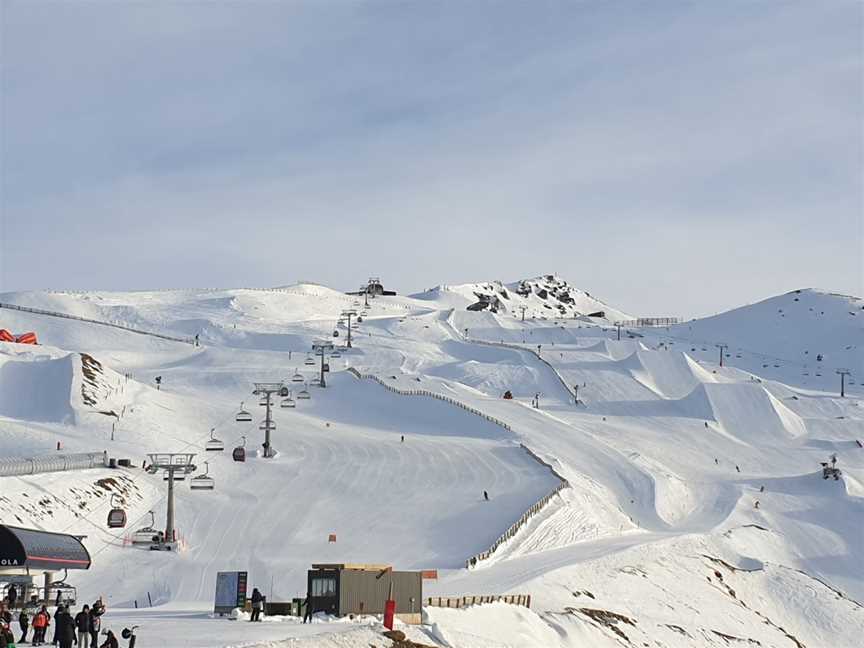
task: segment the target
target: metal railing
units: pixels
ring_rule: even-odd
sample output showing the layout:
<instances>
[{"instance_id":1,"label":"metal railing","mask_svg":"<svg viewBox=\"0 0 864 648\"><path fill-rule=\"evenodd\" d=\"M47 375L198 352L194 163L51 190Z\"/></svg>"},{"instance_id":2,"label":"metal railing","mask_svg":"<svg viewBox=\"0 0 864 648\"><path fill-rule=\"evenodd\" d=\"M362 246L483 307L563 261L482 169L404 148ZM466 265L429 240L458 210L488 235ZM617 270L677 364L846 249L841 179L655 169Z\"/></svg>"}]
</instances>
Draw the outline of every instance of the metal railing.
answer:
<instances>
[{"instance_id":1,"label":"metal railing","mask_svg":"<svg viewBox=\"0 0 864 648\"><path fill-rule=\"evenodd\" d=\"M0 309L6 309L59 318L67 319L116 328L130 332L182 343L194 344L193 338L182 338L143 330L117 323L91 319L59 312L27 307L4 303L0 303Z\"/></svg>"},{"instance_id":2,"label":"metal railing","mask_svg":"<svg viewBox=\"0 0 864 648\"><path fill-rule=\"evenodd\" d=\"M622 327L660 327L671 326L680 323L680 318L676 317L647 317L628 320L623 320L615 322L616 325L620 325Z\"/></svg>"},{"instance_id":3,"label":"metal railing","mask_svg":"<svg viewBox=\"0 0 864 648\"><path fill-rule=\"evenodd\" d=\"M100 467L107 467L109 463L107 452L90 453L58 454L24 458L0 458L0 477L25 476L43 473L90 469Z\"/></svg>"},{"instance_id":4,"label":"metal railing","mask_svg":"<svg viewBox=\"0 0 864 648\"><path fill-rule=\"evenodd\" d=\"M526 446L520 443L520 447L524 449L534 460L550 470L553 475L559 480L559 484L533 505L515 522L508 527L492 544L487 550L469 557L465 562L466 568L472 568L482 561L491 557L497 549L509 540L553 499L562 490L570 486L569 482L563 477L547 462L543 460ZM361 373L353 367L348 367L347 371L359 379L371 379L390 391L402 395L424 396L443 401L483 418L507 431L512 432L511 426L503 421L455 399L427 390L401 389L389 384L375 374Z\"/></svg>"}]
</instances>

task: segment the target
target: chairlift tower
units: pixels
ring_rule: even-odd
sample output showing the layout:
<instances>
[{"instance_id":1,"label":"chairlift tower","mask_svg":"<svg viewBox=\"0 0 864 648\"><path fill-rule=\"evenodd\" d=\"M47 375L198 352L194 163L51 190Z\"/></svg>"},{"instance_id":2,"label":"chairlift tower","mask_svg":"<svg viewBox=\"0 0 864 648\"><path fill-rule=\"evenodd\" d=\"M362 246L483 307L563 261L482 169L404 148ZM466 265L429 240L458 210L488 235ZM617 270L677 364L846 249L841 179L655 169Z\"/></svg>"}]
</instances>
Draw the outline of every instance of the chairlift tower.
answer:
<instances>
[{"instance_id":1,"label":"chairlift tower","mask_svg":"<svg viewBox=\"0 0 864 648\"><path fill-rule=\"evenodd\" d=\"M352 348L351 339L351 317L357 315L357 310L349 309L341 311L341 316L347 318L347 337L346 348Z\"/></svg>"},{"instance_id":2,"label":"chairlift tower","mask_svg":"<svg viewBox=\"0 0 864 648\"><path fill-rule=\"evenodd\" d=\"M192 463L195 453L148 453L149 463L147 473L156 474L161 470L167 471L168 486L166 524L164 542L153 547L169 549L174 545L174 516L174 489L175 473L183 477L195 471L197 467Z\"/></svg>"},{"instance_id":3,"label":"chairlift tower","mask_svg":"<svg viewBox=\"0 0 864 648\"><path fill-rule=\"evenodd\" d=\"M326 387L325 378L325 362L326 354L333 351L334 345L328 341L315 341L312 346L313 352L321 357L320 364L320 379L319 383L322 388Z\"/></svg>"},{"instance_id":4,"label":"chairlift tower","mask_svg":"<svg viewBox=\"0 0 864 648\"><path fill-rule=\"evenodd\" d=\"M271 445L271 433L275 428L275 423L272 419L272 394L278 394L283 397L287 397L289 392L288 388L281 382L272 382L262 383L256 382L253 394L262 398L261 404L265 406L265 421L258 427L265 432L265 440L263 444L265 458L272 458L276 454Z\"/></svg>"},{"instance_id":5,"label":"chairlift tower","mask_svg":"<svg viewBox=\"0 0 864 648\"><path fill-rule=\"evenodd\" d=\"M719 349L720 355L720 367L724 367L724 357L725 351L728 347L728 344L716 344L715 346Z\"/></svg>"},{"instance_id":6,"label":"chairlift tower","mask_svg":"<svg viewBox=\"0 0 864 648\"><path fill-rule=\"evenodd\" d=\"M621 332L623 324L622 322L616 320L615 324L614 324L617 330L617 340L620 341L621 339Z\"/></svg>"},{"instance_id":7,"label":"chairlift tower","mask_svg":"<svg viewBox=\"0 0 864 648\"><path fill-rule=\"evenodd\" d=\"M841 385L840 396L845 398L845 377L851 373L849 369L842 368L838 369L834 372L841 376Z\"/></svg>"},{"instance_id":8,"label":"chairlift tower","mask_svg":"<svg viewBox=\"0 0 864 648\"><path fill-rule=\"evenodd\" d=\"M521 312L521 321L524 322L525 320L525 313L527 309L528 308L524 305L523 305L519 307L519 308Z\"/></svg>"}]
</instances>

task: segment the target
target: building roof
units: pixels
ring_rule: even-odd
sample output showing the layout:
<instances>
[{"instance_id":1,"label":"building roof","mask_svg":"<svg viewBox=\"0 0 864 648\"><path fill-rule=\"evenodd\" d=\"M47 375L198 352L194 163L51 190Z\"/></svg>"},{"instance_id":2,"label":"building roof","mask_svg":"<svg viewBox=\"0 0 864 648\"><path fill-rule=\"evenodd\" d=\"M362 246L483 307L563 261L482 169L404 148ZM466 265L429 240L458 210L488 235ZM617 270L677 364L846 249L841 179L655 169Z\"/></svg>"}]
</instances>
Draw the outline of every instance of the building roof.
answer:
<instances>
[{"instance_id":1,"label":"building roof","mask_svg":"<svg viewBox=\"0 0 864 648\"><path fill-rule=\"evenodd\" d=\"M326 563L324 564L312 564L312 569L348 570L367 571L379 571L392 570L392 566L384 564L372 564L350 563Z\"/></svg>"},{"instance_id":2,"label":"building roof","mask_svg":"<svg viewBox=\"0 0 864 648\"><path fill-rule=\"evenodd\" d=\"M79 538L75 536L7 525L0 525L0 570L27 568L43 571L55 571L63 569L89 569L91 562L89 553Z\"/></svg>"}]
</instances>

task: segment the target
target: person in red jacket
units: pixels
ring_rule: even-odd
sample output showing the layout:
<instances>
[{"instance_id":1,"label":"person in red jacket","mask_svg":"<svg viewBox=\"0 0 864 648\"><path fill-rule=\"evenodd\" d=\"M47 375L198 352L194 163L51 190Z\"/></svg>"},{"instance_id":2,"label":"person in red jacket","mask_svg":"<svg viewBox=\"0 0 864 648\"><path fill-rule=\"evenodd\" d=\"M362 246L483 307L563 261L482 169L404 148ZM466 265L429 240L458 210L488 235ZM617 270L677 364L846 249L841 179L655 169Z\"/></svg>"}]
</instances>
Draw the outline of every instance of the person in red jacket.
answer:
<instances>
[{"instance_id":1,"label":"person in red jacket","mask_svg":"<svg viewBox=\"0 0 864 648\"><path fill-rule=\"evenodd\" d=\"M42 606L40 610L35 614L33 621L33 627L34 631L33 640L33 645L36 646L42 645L44 642L47 629L50 624L50 614L45 606Z\"/></svg>"}]
</instances>

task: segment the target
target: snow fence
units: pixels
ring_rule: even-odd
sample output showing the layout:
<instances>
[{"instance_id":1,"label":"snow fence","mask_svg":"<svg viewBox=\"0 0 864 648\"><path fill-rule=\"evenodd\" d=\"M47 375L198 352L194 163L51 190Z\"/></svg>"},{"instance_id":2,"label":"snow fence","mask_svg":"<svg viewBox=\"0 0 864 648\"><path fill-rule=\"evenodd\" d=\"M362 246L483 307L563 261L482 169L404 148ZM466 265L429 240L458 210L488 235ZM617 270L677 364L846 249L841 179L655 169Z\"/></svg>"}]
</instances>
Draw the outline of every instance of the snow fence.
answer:
<instances>
[{"instance_id":1,"label":"snow fence","mask_svg":"<svg viewBox=\"0 0 864 648\"><path fill-rule=\"evenodd\" d=\"M563 477L547 462L542 459L525 445L520 443L520 447L524 449L534 460L551 471L553 475L559 479L559 484L533 505L515 522L508 527L492 544L489 549L468 558L465 563L468 569L475 567L481 562L490 558L498 548L516 535L521 528L528 524L531 518L538 513L563 489L569 487L569 482ZM361 373L353 367L348 367L347 371L359 379L366 379L373 380L386 389L400 395L424 396L443 401L483 418L507 431L512 432L511 426L500 419L491 416L477 409L448 396L427 390L401 389L389 384L377 375L368 373Z\"/></svg>"}]
</instances>

